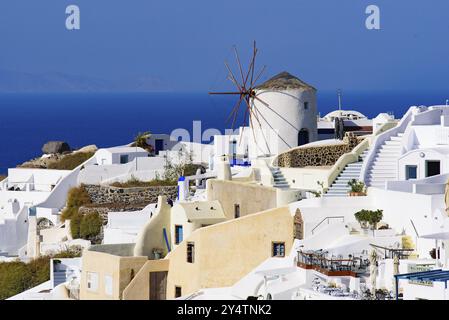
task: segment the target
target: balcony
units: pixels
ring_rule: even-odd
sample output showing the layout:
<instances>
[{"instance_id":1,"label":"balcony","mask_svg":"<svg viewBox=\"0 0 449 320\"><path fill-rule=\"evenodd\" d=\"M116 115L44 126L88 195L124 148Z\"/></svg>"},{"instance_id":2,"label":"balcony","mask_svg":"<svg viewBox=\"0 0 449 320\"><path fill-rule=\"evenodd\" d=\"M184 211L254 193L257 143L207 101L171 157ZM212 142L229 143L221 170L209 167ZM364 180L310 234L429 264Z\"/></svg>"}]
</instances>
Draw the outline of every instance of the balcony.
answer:
<instances>
[{"instance_id":1,"label":"balcony","mask_svg":"<svg viewBox=\"0 0 449 320\"><path fill-rule=\"evenodd\" d=\"M350 255L346 258L333 256L329 257L326 251L319 250L317 251L298 251L298 259L297 266L303 269L310 270L314 270L327 276L346 276L357 277L367 272L369 264L369 260L367 258L359 257L355 257Z\"/></svg>"}]
</instances>

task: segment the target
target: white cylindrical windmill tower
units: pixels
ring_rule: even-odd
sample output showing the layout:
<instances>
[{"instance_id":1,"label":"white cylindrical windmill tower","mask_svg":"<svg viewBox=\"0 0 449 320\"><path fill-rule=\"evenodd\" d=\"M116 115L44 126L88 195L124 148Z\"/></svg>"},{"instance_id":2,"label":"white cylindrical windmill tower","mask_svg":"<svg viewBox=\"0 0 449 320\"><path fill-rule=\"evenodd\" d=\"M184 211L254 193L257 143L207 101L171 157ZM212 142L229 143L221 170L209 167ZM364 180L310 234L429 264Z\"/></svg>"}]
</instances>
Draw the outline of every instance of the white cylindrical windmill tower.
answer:
<instances>
[{"instance_id":1,"label":"white cylindrical windmill tower","mask_svg":"<svg viewBox=\"0 0 449 320\"><path fill-rule=\"evenodd\" d=\"M287 72L282 72L255 88L255 97L251 97L252 115L250 126L253 132L251 133L249 151L251 158L265 156L276 155L292 148L312 142L317 140L317 113L316 92L315 88Z\"/></svg>"}]
</instances>

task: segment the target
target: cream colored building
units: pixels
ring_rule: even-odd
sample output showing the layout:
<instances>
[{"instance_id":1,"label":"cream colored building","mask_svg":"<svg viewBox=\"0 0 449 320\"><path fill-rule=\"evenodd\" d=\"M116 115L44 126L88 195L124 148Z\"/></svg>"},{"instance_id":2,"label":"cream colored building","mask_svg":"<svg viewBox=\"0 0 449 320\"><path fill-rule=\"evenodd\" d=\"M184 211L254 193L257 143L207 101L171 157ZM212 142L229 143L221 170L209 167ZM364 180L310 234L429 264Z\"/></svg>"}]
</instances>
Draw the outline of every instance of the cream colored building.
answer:
<instances>
[{"instance_id":1,"label":"cream colored building","mask_svg":"<svg viewBox=\"0 0 449 320\"><path fill-rule=\"evenodd\" d=\"M232 219L245 216L249 214L260 212L265 210L282 206L301 199L301 192L297 190L284 189L260 185L256 183L252 183L236 181L231 181L211 179L207 181L207 201L213 201L218 200L222 206L227 219Z\"/></svg>"},{"instance_id":2,"label":"cream colored building","mask_svg":"<svg viewBox=\"0 0 449 320\"><path fill-rule=\"evenodd\" d=\"M261 212L195 230L186 240L181 243L162 260L150 260L146 257L140 256L132 256L134 251L131 245L122 245L100 246L94 247L83 254L83 266L80 297L84 299L123 299L128 300L143 299L170 299L191 294L202 288L230 286L266 259L273 256L275 251L280 248L282 255L287 255L291 249L293 241L293 218L287 206Z\"/></svg>"},{"instance_id":3,"label":"cream colored building","mask_svg":"<svg viewBox=\"0 0 449 320\"><path fill-rule=\"evenodd\" d=\"M111 245L109 246L101 246L101 250L109 252L95 251L100 248L93 247L83 252L82 259L82 273L80 287L80 300L117 300L121 299L123 291L136 274L148 260L148 257L138 257L132 256L132 247L128 245Z\"/></svg>"},{"instance_id":4,"label":"cream colored building","mask_svg":"<svg viewBox=\"0 0 449 320\"><path fill-rule=\"evenodd\" d=\"M275 254L285 256L290 251L293 241L294 219L287 206L282 206L282 202L290 197L279 197L281 190L252 183L218 180L207 180L207 201L180 202L171 207L166 202L165 197L159 197L156 211L139 235L136 244L110 245L94 246L83 254L83 263L80 299L170 299L191 294L203 288L231 286L258 265ZM161 257L154 256L154 248L164 249ZM291 195L297 196L295 192L286 192Z\"/></svg>"},{"instance_id":5,"label":"cream colored building","mask_svg":"<svg viewBox=\"0 0 449 320\"><path fill-rule=\"evenodd\" d=\"M215 200L216 201L206 201L184 202L178 203L174 205L171 211L171 219L170 234L172 239L171 244L172 249L179 245L184 239L189 237L196 229L222 222L227 220L222 207L219 201Z\"/></svg>"}]
</instances>

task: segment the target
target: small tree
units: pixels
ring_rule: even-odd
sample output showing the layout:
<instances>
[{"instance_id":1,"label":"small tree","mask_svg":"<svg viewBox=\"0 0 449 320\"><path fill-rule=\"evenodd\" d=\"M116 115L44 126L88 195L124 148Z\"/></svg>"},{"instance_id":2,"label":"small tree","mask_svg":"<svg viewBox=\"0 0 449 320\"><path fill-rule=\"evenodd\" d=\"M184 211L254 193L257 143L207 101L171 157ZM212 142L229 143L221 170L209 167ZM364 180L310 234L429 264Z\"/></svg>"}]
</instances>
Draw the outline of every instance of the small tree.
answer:
<instances>
[{"instance_id":1,"label":"small tree","mask_svg":"<svg viewBox=\"0 0 449 320\"><path fill-rule=\"evenodd\" d=\"M383 210L374 210L376 211L362 209L354 214L354 215L356 219L360 224L362 228L367 229L369 225L373 231L374 230L375 230L378 222L379 223L382 219L383 215Z\"/></svg>"},{"instance_id":2,"label":"small tree","mask_svg":"<svg viewBox=\"0 0 449 320\"><path fill-rule=\"evenodd\" d=\"M171 180L176 181L182 176L186 175L186 173L190 174L193 170L193 151L184 150L181 147L178 151L178 160L176 164L171 161L171 159L167 158L166 163L164 167L164 180ZM196 171L196 167L194 170Z\"/></svg>"},{"instance_id":3,"label":"small tree","mask_svg":"<svg viewBox=\"0 0 449 320\"><path fill-rule=\"evenodd\" d=\"M100 215L96 212L95 213L91 213L84 215L81 221L80 226L80 237L87 240L92 240L100 234L102 226L103 226L103 221Z\"/></svg>"},{"instance_id":4,"label":"small tree","mask_svg":"<svg viewBox=\"0 0 449 320\"><path fill-rule=\"evenodd\" d=\"M92 203L91 199L87 191L83 185L73 188L69 190L67 199L67 203L66 207L62 213L61 218L63 221L67 219L71 219L74 214L78 212L79 207L88 204Z\"/></svg>"},{"instance_id":5,"label":"small tree","mask_svg":"<svg viewBox=\"0 0 449 320\"><path fill-rule=\"evenodd\" d=\"M81 222L83 217L82 214L78 213L78 211L77 211L71 216L70 221L70 228L71 234L73 239L79 239L80 237L80 228Z\"/></svg>"}]
</instances>

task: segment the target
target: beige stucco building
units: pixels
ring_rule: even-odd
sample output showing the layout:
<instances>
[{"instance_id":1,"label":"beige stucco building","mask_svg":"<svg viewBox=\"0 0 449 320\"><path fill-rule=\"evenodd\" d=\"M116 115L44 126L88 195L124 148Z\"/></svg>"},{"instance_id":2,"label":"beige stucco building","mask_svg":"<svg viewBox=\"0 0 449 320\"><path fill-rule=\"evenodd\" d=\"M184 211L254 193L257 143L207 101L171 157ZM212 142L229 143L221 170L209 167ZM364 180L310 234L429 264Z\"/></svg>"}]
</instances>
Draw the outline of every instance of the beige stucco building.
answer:
<instances>
[{"instance_id":1,"label":"beige stucco building","mask_svg":"<svg viewBox=\"0 0 449 320\"><path fill-rule=\"evenodd\" d=\"M281 245L286 255L290 251L293 240L293 218L287 206L260 212L195 230L186 240L181 243L162 260L150 260L146 257L140 256L132 256L133 248L117 249L119 245L112 246L104 252L86 251L83 255L82 279L80 297L86 299L172 299L178 296L188 295L202 288L220 287L232 285L266 259L273 256L273 244ZM106 289L111 286L108 282L112 282L112 292ZM92 281L96 282L92 289Z\"/></svg>"}]
</instances>

